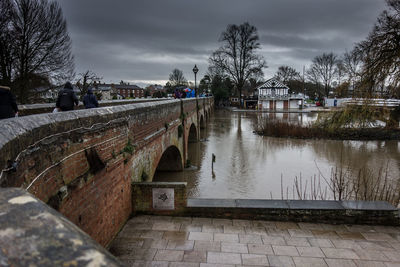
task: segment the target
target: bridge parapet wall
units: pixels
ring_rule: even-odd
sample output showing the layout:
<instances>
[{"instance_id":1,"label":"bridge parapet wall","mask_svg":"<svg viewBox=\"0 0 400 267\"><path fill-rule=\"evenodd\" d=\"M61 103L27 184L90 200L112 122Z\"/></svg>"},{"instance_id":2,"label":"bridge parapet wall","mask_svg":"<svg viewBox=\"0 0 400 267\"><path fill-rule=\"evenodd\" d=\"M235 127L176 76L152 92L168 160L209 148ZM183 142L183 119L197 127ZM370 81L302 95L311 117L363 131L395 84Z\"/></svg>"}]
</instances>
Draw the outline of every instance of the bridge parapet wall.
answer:
<instances>
[{"instance_id":1,"label":"bridge parapet wall","mask_svg":"<svg viewBox=\"0 0 400 267\"><path fill-rule=\"evenodd\" d=\"M22 187L46 203L62 213L101 244L106 246L123 225L132 212L131 183L151 180L162 154L169 147L174 145L183 156L184 139L179 137L178 130L181 120L183 100L167 100L154 102L57 113L41 114L2 120L0 135L0 164L3 168L0 179L0 186L5 187Z\"/></svg>"}]
</instances>

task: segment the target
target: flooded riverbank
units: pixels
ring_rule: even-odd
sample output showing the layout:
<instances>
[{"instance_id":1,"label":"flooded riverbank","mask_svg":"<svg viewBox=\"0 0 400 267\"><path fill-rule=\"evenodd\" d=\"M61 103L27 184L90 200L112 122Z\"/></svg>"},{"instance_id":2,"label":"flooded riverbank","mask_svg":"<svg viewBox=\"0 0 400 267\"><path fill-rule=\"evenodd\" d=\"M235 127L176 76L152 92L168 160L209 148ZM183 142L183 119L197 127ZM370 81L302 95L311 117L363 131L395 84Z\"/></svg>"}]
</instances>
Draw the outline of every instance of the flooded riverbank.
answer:
<instances>
[{"instance_id":1,"label":"flooded riverbank","mask_svg":"<svg viewBox=\"0 0 400 267\"><path fill-rule=\"evenodd\" d=\"M295 186L295 177L299 183L301 178L301 188L305 188L308 193L312 192L311 179L315 182L313 186L318 186L322 192L326 189L326 198L334 197L329 191L326 179L329 179L332 169L338 166L343 166L343 170L356 172L364 166L375 173L387 167L387 175L392 181L400 176L400 141L350 141L328 140L307 140L260 136L254 133L255 126L264 120L272 117L294 122L307 123L316 119L317 113L268 113L262 114L254 112L234 112L218 110L208 123L207 128L201 130L201 141L189 145L189 157L192 167L182 172L168 173L156 173L153 181L184 181L188 183L188 191L189 197L207 198L232 198L277 199L285 198L298 199ZM212 171L212 154L217 157Z\"/></svg>"}]
</instances>

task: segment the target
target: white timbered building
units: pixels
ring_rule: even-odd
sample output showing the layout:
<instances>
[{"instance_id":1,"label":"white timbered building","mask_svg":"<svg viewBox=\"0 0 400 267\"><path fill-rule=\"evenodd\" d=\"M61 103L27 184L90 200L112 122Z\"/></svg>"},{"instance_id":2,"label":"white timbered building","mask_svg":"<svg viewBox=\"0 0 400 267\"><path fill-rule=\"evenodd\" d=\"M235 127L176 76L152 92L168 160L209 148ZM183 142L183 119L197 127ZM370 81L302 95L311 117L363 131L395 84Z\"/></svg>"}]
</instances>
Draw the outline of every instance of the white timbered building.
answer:
<instances>
[{"instance_id":1,"label":"white timbered building","mask_svg":"<svg viewBox=\"0 0 400 267\"><path fill-rule=\"evenodd\" d=\"M262 85L257 88L258 92L258 109L261 110L291 109L298 108L303 104L303 98L297 95L293 95L289 94L289 87L277 80L273 78L268 80Z\"/></svg>"}]
</instances>

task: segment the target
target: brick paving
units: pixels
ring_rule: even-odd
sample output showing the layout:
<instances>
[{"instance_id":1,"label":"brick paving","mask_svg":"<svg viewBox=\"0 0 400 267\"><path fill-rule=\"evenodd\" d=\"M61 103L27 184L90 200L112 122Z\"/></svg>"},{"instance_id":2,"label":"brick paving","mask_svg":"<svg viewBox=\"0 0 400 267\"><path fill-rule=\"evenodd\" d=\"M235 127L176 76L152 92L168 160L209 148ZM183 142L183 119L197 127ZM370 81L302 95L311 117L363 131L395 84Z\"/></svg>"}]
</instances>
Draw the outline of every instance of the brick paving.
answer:
<instances>
[{"instance_id":1,"label":"brick paving","mask_svg":"<svg viewBox=\"0 0 400 267\"><path fill-rule=\"evenodd\" d=\"M400 267L400 227L355 225L334 225L324 224L220 219L157 216L137 216L128 221L123 229L110 246L110 250L125 266L152 266L217 267L250 266L323 266L327 267L368 266Z\"/></svg>"}]
</instances>

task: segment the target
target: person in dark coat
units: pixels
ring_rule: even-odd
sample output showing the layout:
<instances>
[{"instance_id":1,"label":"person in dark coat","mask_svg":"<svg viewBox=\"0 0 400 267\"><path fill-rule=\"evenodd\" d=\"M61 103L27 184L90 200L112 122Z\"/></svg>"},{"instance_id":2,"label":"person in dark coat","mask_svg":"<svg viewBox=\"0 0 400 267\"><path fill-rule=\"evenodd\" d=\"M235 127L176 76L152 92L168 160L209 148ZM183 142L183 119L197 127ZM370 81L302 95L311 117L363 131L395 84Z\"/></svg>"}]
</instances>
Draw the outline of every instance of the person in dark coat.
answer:
<instances>
[{"instance_id":1,"label":"person in dark coat","mask_svg":"<svg viewBox=\"0 0 400 267\"><path fill-rule=\"evenodd\" d=\"M87 93L84 97L83 102L85 106L86 109L94 108L98 107L98 102L96 97L93 93L91 88L89 88Z\"/></svg>"},{"instance_id":2,"label":"person in dark coat","mask_svg":"<svg viewBox=\"0 0 400 267\"><path fill-rule=\"evenodd\" d=\"M11 92L9 87L4 86L0 86L0 119L2 119L14 117L18 114L18 107L16 103L16 99L14 95Z\"/></svg>"},{"instance_id":3,"label":"person in dark coat","mask_svg":"<svg viewBox=\"0 0 400 267\"><path fill-rule=\"evenodd\" d=\"M79 104L79 101L76 95L73 90L72 84L69 82L67 82L62 90L59 92L57 100L56 105L57 108L62 111L66 111L73 110L74 108L74 102L76 106L77 105Z\"/></svg>"}]
</instances>

